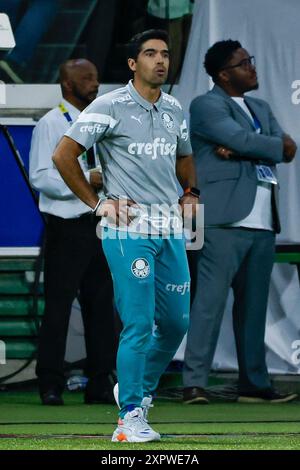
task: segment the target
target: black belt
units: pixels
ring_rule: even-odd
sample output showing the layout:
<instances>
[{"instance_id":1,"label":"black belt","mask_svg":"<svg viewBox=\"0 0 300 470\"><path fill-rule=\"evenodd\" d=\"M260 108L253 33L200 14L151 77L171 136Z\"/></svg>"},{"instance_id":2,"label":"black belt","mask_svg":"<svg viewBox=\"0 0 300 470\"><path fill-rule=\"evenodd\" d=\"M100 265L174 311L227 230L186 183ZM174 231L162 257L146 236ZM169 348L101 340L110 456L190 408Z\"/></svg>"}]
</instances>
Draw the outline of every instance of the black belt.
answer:
<instances>
[{"instance_id":1,"label":"black belt","mask_svg":"<svg viewBox=\"0 0 300 470\"><path fill-rule=\"evenodd\" d=\"M69 218L65 218L51 214L45 213L45 216L47 220L51 219L64 222L72 222L76 223L76 221L85 220L95 221L99 218L91 211L83 214L78 217Z\"/></svg>"},{"instance_id":2,"label":"black belt","mask_svg":"<svg viewBox=\"0 0 300 470\"><path fill-rule=\"evenodd\" d=\"M95 213L91 211L80 215L79 218L90 218L94 219L95 217Z\"/></svg>"}]
</instances>

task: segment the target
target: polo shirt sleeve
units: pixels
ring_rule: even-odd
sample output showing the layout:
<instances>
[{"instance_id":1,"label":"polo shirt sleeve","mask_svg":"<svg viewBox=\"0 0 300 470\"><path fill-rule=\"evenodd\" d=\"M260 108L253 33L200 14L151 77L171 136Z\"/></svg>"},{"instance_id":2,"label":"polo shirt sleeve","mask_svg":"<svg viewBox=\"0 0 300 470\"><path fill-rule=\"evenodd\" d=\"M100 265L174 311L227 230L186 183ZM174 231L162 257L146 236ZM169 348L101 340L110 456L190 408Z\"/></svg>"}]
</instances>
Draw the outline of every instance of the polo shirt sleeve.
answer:
<instances>
[{"instance_id":1,"label":"polo shirt sleeve","mask_svg":"<svg viewBox=\"0 0 300 470\"><path fill-rule=\"evenodd\" d=\"M182 111L180 111L179 122L179 133L177 143L177 155L178 157L192 154L192 150L187 122Z\"/></svg>"},{"instance_id":2,"label":"polo shirt sleeve","mask_svg":"<svg viewBox=\"0 0 300 470\"><path fill-rule=\"evenodd\" d=\"M99 142L105 138L109 137L112 131L117 124L117 122L112 115L112 106L105 96L96 99L81 113L76 121L64 135L71 138L87 149L91 148L95 143Z\"/></svg>"}]
</instances>

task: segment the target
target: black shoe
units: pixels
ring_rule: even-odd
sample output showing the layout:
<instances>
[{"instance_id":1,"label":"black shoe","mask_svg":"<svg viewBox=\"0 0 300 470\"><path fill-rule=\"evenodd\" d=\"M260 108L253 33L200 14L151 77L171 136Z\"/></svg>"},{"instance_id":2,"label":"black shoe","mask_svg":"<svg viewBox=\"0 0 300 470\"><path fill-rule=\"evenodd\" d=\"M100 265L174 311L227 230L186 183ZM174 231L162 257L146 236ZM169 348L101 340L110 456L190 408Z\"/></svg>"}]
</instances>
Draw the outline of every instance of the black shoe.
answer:
<instances>
[{"instance_id":1,"label":"black shoe","mask_svg":"<svg viewBox=\"0 0 300 470\"><path fill-rule=\"evenodd\" d=\"M113 390L112 388L102 389L101 393L93 394L90 393L86 391L84 397L84 403L89 405L94 404L115 404L115 402L113 394Z\"/></svg>"},{"instance_id":2,"label":"black shoe","mask_svg":"<svg viewBox=\"0 0 300 470\"><path fill-rule=\"evenodd\" d=\"M64 405L64 402L61 395L57 392L54 390L48 390L47 392L41 393L41 400L43 405L54 406L60 406Z\"/></svg>"},{"instance_id":3,"label":"black shoe","mask_svg":"<svg viewBox=\"0 0 300 470\"><path fill-rule=\"evenodd\" d=\"M204 388L198 387L187 387L189 388L184 388L183 393L183 400L184 404L209 404L209 401L208 396Z\"/></svg>"},{"instance_id":4,"label":"black shoe","mask_svg":"<svg viewBox=\"0 0 300 470\"><path fill-rule=\"evenodd\" d=\"M274 403L272 404L281 403L285 403L293 401L298 398L298 395L294 393L280 393L275 390L270 388L270 389L254 391L255 392L240 392L237 401L240 403L256 404L259 403Z\"/></svg>"},{"instance_id":5,"label":"black shoe","mask_svg":"<svg viewBox=\"0 0 300 470\"><path fill-rule=\"evenodd\" d=\"M87 385L85 390L84 401L85 404L115 404L114 396L113 393L113 389L115 384L115 380L112 374L102 375L90 380Z\"/></svg>"}]
</instances>

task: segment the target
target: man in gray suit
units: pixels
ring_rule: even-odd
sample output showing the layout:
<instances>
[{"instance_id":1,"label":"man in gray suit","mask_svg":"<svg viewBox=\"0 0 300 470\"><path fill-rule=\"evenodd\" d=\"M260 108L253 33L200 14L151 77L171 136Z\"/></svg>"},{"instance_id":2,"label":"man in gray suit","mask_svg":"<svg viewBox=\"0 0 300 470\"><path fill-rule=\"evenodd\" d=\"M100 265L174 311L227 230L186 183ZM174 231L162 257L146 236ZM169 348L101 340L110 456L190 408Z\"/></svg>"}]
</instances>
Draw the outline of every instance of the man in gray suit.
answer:
<instances>
[{"instance_id":1,"label":"man in gray suit","mask_svg":"<svg viewBox=\"0 0 300 470\"><path fill-rule=\"evenodd\" d=\"M293 160L297 149L294 141L284 133L273 115L269 105L263 100L245 97L244 93L258 88L258 84L254 60L238 41L227 40L218 42L209 49L205 57L205 69L215 83L214 88L204 95L198 97L191 103L191 137L205 213L205 239L203 249L198 253L197 286L196 297L192 307L190 325L187 340L183 378L184 379L184 403L209 403L205 389L216 346L227 297L231 286L234 293L233 322L239 369L238 402L286 402L297 398L295 394L279 394L271 385L266 365L264 341L268 292L274 256L275 236L280 230L277 206L277 189L276 164Z\"/></svg>"}]
</instances>

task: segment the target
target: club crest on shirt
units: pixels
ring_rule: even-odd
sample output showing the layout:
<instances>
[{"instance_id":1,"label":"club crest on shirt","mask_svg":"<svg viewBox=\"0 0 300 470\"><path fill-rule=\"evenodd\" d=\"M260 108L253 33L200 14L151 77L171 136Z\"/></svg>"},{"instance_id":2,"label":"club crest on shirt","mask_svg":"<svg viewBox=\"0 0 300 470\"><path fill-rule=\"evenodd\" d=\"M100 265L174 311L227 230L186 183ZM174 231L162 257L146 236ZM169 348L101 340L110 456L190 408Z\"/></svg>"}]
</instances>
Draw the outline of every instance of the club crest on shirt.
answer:
<instances>
[{"instance_id":1,"label":"club crest on shirt","mask_svg":"<svg viewBox=\"0 0 300 470\"><path fill-rule=\"evenodd\" d=\"M165 112L161 114L161 118L164 126L169 132L173 131L175 126L174 121L174 120L171 115Z\"/></svg>"},{"instance_id":2,"label":"club crest on shirt","mask_svg":"<svg viewBox=\"0 0 300 470\"><path fill-rule=\"evenodd\" d=\"M150 272L150 266L148 261L144 258L139 258L134 260L131 266L131 270L134 276L141 279L141 278L145 278L149 276Z\"/></svg>"}]
</instances>

